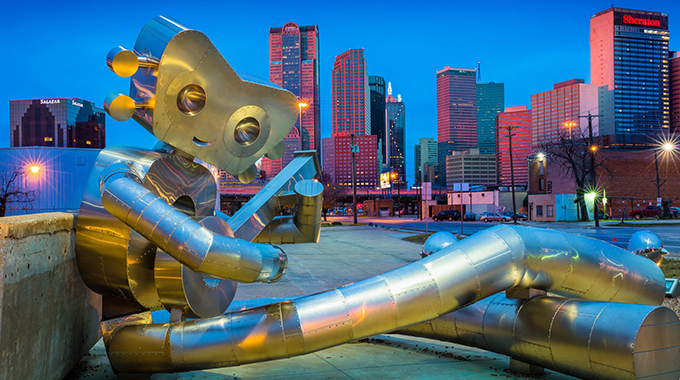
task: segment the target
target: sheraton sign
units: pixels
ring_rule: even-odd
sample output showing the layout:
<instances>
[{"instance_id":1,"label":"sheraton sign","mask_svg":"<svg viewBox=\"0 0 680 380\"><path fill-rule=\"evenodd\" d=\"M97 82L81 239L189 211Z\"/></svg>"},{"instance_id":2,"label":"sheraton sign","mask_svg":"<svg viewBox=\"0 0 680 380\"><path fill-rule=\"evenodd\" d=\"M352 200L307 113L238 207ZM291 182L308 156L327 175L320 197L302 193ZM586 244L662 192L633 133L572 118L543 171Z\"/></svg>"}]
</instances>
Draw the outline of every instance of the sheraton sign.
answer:
<instances>
[{"instance_id":1,"label":"sheraton sign","mask_svg":"<svg viewBox=\"0 0 680 380\"><path fill-rule=\"evenodd\" d=\"M623 23L626 24L638 25L642 26L661 27L661 23L660 20L658 20L647 18L640 18L634 17L630 15L624 15L623 18Z\"/></svg>"}]
</instances>

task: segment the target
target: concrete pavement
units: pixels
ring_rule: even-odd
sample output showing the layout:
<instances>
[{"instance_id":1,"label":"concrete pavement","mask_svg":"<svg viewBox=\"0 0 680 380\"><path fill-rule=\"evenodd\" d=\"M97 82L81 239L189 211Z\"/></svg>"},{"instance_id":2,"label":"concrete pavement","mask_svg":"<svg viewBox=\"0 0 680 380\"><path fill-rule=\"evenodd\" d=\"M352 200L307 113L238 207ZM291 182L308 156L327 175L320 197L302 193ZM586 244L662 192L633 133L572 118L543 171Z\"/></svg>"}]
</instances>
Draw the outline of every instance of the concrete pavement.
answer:
<instances>
[{"instance_id":1,"label":"concrete pavement","mask_svg":"<svg viewBox=\"0 0 680 380\"><path fill-rule=\"evenodd\" d=\"M220 369L173 374L155 374L151 379L238 379L242 378L311 379L491 379L500 377L514 379L526 379L507 372L508 357L464 346L398 335L380 335L365 341L340 346L295 358ZM275 297L293 297L324 291L381 274L418 260L421 246L400 240L409 234L402 231L364 226L322 227L320 243L282 246L289 256L289 267L287 275L276 284L243 284L239 286L235 300L248 300ZM108 362L102 342L96 345L67 379L115 379ZM574 378L547 370L545 375L534 379L565 380Z\"/></svg>"}]
</instances>

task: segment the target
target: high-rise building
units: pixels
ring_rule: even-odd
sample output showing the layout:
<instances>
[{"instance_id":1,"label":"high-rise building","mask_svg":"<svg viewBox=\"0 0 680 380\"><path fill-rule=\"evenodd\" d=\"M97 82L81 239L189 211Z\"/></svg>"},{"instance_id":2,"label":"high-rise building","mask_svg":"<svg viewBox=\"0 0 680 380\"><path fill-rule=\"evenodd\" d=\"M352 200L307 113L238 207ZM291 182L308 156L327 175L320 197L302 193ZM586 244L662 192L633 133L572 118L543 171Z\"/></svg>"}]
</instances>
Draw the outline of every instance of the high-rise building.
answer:
<instances>
[{"instance_id":1,"label":"high-rise building","mask_svg":"<svg viewBox=\"0 0 680 380\"><path fill-rule=\"evenodd\" d=\"M320 151L320 75L319 30L317 25L305 26L300 26L290 21L282 27L269 28L269 53L270 81L294 93L300 100L309 106L301 108L301 116L295 125L301 135L302 143L301 149Z\"/></svg>"},{"instance_id":2,"label":"high-rise building","mask_svg":"<svg viewBox=\"0 0 680 380\"><path fill-rule=\"evenodd\" d=\"M496 154L496 117L504 108L504 84L491 82L489 83L477 83L477 145L481 154Z\"/></svg>"},{"instance_id":3,"label":"high-rise building","mask_svg":"<svg viewBox=\"0 0 680 380\"><path fill-rule=\"evenodd\" d=\"M613 135L617 145L622 146L645 144L649 137L657 133L666 133L669 127L670 117L668 46L669 40L668 15L663 13L611 7L590 17L591 80L594 85L601 86L599 112L601 116L599 122L601 135Z\"/></svg>"},{"instance_id":4,"label":"high-rise building","mask_svg":"<svg viewBox=\"0 0 680 380\"><path fill-rule=\"evenodd\" d=\"M427 164L429 166L436 166L438 162L437 142L432 138L420 138L419 143L415 145L414 159L415 179L416 184L420 184L421 180L425 182L433 182L432 178L428 178L428 176L423 169L423 165Z\"/></svg>"},{"instance_id":5,"label":"high-rise building","mask_svg":"<svg viewBox=\"0 0 680 380\"><path fill-rule=\"evenodd\" d=\"M532 153L532 111L525 106L507 107L505 111L498 114L497 148L498 180L498 185L509 186L512 184L512 176L514 173L514 180L515 186L528 185L528 170L527 159ZM510 141L508 135L508 127L511 127L510 132L512 135L512 152L509 149ZM510 158L511 152L512 154L512 167Z\"/></svg>"},{"instance_id":6,"label":"high-rise building","mask_svg":"<svg viewBox=\"0 0 680 380\"><path fill-rule=\"evenodd\" d=\"M446 158L453 150L464 151L477 145L477 107L476 84L476 69L454 68L447 66L442 70L436 72L437 108L437 134L440 177L443 186L446 182Z\"/></svg>"},{"instance_id":7,"label":"high-rise building","mask_svg":"<svg viewBox=\"0 0 680 380\"><path fill-rule=\"evenodd\" d=\"M352 171L351 160L351 135L354 135L354 142L357 147L355 152L356 166L356 182L358 188L367 189L376 189L378 174L378 155L377 136L370 134L371 119L369 81L366 72L366 63L363 57L363 49L351 49L336 57L332 74L332 136L323 139L323 173L328 175L331 181L342 186L351 186Z\"/></svg>"},{"instance_id":8,"label":"high-rise building","mask_svg":"<svg viewBox=\"0 0 680 380\"><path fill-rule=\"evenodd\" d=\"M560 136L567 138L575 138L588 133L588 121L584 118L578 118L587 114L598 115L598 86L593 84L585 84L583 79L574 79L562 82L553 85L553 90L531 95L532 123L532 148L540 149L544 144L559 141ZM593 134L598 135L598 118L593 118Z\"/></svg>"},{"instance_id":9,"label":"high-rise building","mask_svg":"<svg viewBox=\"0 0 680 380\"><path fill-rule=\"evenodd\" d=\"M472 148L467 151L455 151L446 157L447 179L447 188L452 189L454 183L467 183L471 185L484 185L488 186L495 185L497 181L497 174L496 159L495 155L489 154L480 154L479 148Z\"/></svg>"},{"instance_id":10,"label":"high-rise building","mask_svg":"<svg viewBox=\"0 0 680 380\"><path fill-rule=\"evenodd\" d=\"M67 147L103 149L105 145L105 114L103 109L97 106L92 102L77 98L54 98L48 99L10 100L11 147L41 146L52 147Z\"/></svg>"},{"instance_id":11,"label":"high-rise building","mask_svg":"<svg viewBox=\"0 0 680 380\"><path fill-rule=\"evenodd\" d=\"M396 174L394 181L395 186L403 187L405 184L405 128L406 121L405 112L405 105L399 94L396 99L392 95L391 83L389 83L388 90L388 94L386 100L386 118L389 135L389 164L392 173Z\"/></svg>"},{"instance_id":12,"label":"high-rise building","mask_svg":"<svg viewBox=\"0 0 680 380\"><path fill-rule=\"evenodd\" d=\"M331 74L332 82L332 130L333 134L345 132L359 136L371 134L370 92L365 60L363 56L363 49L351 49L336 57Z\"/></svg>"},{"instance_id":13,"label":"high-rise building","mask_svg":"<svg viewBox=\"0 0 680 380\"><path fill-rule=\"evenodd\" d=\"M389 167L388 159L389 155L388 146L389 148L389 140L386 133L385 113L386 109L385 104L386 94L385 79L379 76L369 76L371 125L370 128L371 134L377 136L378 146L378 155L380 166L385 168ZM379 172L383 169L379 167Z\"/></svg>"},{"instance_id":14,"label":"high-rise building","mask_svg":"<svg viewBox=\"0 0 680 380\"><path fill-rule=\"evenodd\" d=\"M274 161L270 160L266 157L262 159L262 168L266 173L267 178L271 179L279 173L281 169L291 162L294 150L315 150L320 153L320 131L319 46L319 33L318 26L299 26L292 22L288 22L282 27L269 28L269 75L271 81L295 94L301 102L308 106L299 108L299 116L294 127L284 140L286 147L286 153L282 158Z\"/></svg>"},{"instance_id":15,"label":"high-rise building","mask_svg":"<svg viewBox=\"0 0 680 380\"><path fill-rule=\"evenodd\" d=\"M671 133L680 133L680 55L676 52L674 52L673 56L670 60L670 99L671 97L670 106L670 127Z\"/></svg>"}]
</instances>

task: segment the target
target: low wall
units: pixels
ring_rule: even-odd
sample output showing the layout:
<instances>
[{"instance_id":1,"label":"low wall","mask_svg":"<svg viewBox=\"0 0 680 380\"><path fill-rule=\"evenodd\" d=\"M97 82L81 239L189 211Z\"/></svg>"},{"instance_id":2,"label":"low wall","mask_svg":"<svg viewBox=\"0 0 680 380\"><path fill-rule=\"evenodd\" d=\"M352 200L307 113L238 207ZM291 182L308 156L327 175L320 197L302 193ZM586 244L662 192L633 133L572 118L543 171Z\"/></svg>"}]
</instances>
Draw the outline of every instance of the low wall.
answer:
<instances>
[{"instance_id":1,"label":"low wall","mask_svg":"<svg viewBox=\"0 0 680 380\"><path fill-rule=\"evenodd\" d=\"M69 372L97 341L100 336L99 322L101 314L101 296L90 291L83 282L78 271L74 253L75 215L68 213L46 213L0 218L0 379L61 379Z\"/></svg>"}]
</instances>

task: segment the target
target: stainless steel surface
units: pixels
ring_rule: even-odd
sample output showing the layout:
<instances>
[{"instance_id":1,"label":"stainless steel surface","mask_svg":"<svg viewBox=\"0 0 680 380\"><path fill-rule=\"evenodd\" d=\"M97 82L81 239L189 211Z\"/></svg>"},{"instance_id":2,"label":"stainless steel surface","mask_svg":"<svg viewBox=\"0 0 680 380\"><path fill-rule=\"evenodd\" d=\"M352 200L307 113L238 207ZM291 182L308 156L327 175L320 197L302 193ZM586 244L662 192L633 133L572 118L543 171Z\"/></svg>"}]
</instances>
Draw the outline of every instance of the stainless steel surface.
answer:
<instances>
[{"instance_id":1,"label":"stainless steel surface","mask_svg":"<svg viewBox=\"0 0 680 380\"><path fill-rule=\"evenodd\" d=\"M458 238L450 232L441 231L433 234L427 239L423 245L421 256L425 257L437 252L453 244L458 242Z\"/></svg>"},{"instance_id":2,"label":"stainless steel surface","mask_svg":"<svg viewBox=\"0 0 680 380\"><path fill-rule=\"evenodd\" d=\"M319 234L322 198L319 192L323 189L310 183L309 187L298 187L298 184L311 180L321 175L321 171L317 156L315 151L300 151L294 153L294 159L274 178L244 206L230 218L228 222L232 229L235 237L250 241L254 240L278 244L289 243L317 242ZM285 206L294 206L294 216L282 217L278 215Z\"/></svg>"},{"instance_id":3,"label":"stainless steel surface","mask_svg":"<svg viewBox=\"0 0 680 380\"><path fill-rule=\"evenodd\" d=\"M271 151L274 157L281 153L281 143L293 126L297 117L297 97L290 92L270 83L242 80L202 32L190 29L171 19L160 16L148 22L140 32L133 53L118 46L110 52L106 63L120 76L131 76L130 97L108 96L105 110L118 120L124 120L134 113L134 118L159 139L230 173L244 182L252 181L254 164L261 157ZM134 99L134 110L130 99Z\"/></svg>"},{"instance_id":4,"label":"stainless steel surface","mask_svg":"<svg viewBox=\"0 0 680 380\"><path fill-rule=\"evenodd\" d=\"M141 184L141 180L134 172L134 167L128 164L121 163L108 166L102 173L100 181L102 203L107 211L159 248L192 270L224 279L230 279L242 282L274 282L284 274L287 264L286 257L282 250L270 245L253 243L214 233L199 224L161 196L155 194ZM174 159L188 165L200 166L178 157ZM215 191L214 183L204 187L206 191ZM209 173L203 176L213 180ZM209 206L214 206L214 197ZM170 184L176 185L172 180Z\"/></svg>"},{"instance_id":5,"label":"stainless steel surface","mask_svg":"<svg viewBox=\"0 0 680 380\"><path fill-rule=\"evenodd\" d=\"M571 297L608 301L660 304L664 296L664 278L659 268L650 261L600 241L554 231L515 226L496 226L469 237L417 262L391 272L334 290L218 317L185 322L121 327L113 336L107 350L114 369L124 372L174 372L226 366L295 356L433 319L510 288L516 287L537 288ZM497 331L512 331L512 325L497 326ZM470 326L470 331L479 330L478 326ZM526 331L527 339L531 338L531 331Z\"/></svg>"},{"instance_id":6,"label":"stainless steel surface","mask_svg":"<svg viewBox=\"0 0 680 380\"><path fill-rule=\"evenodd\" d=\"M660 265L664 256L668 254L668 251L662 247L664 247L663 243L659 236L652 232L647 230L638 231L631 236L628 245L628 251L632 252L632 253L646 257L650 259L658 265Z\"/></svg>"},{"instance_id":7,"label":"stainless steel surface","mask_svg":"<svg viewBox=\"0 0 680 380\"><path fill-rule=\"evenodd\" d=\"M555 297L537 297L530 300L511 299L499 294L442 317L398 331L404 334L430 338L477 347L506 355L517 360L585 379L619 380L624 379L657 379L677 380L680 376L680 322L675 314L665 307L567 299Z\"/></svg>"}]
</instances>

